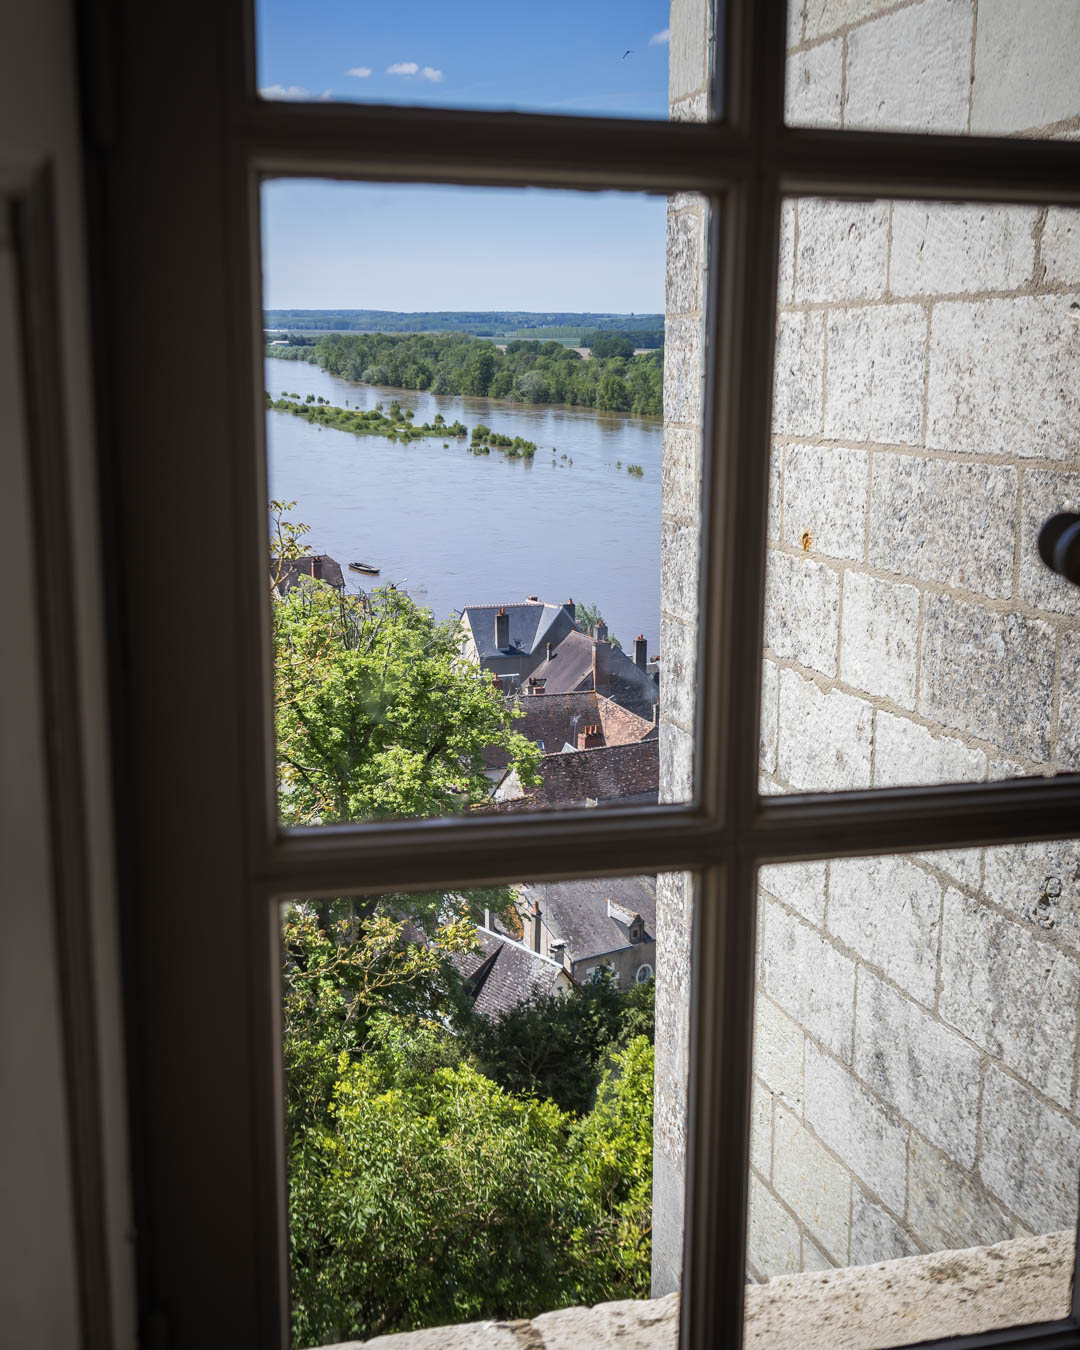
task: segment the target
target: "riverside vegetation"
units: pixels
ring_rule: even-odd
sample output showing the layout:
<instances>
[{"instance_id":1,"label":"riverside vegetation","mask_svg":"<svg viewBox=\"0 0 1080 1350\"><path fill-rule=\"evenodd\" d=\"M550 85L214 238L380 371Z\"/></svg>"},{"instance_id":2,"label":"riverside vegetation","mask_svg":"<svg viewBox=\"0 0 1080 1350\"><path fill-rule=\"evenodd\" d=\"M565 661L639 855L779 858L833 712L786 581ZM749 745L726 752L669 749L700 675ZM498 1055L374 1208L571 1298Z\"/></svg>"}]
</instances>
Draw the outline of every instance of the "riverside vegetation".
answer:
<instances>
[{"instance_id":1,"label":"riverside vegetation","mask_svg":"<svg viewBox=\"0 0 1080 1350\"><path fill-rule=\"evenodd\" d=\"M510 341L503 352L494 343L459 333L428 334L332 333L313 341L291 334L289 346L266 345L266 355L278 359L310 362L335 375L360 383L442 394L505 399L527 404L561 404L598 410L660 416L663 412L663 348L632 356L632 339L619 335L605 335L613 354L583 359L578 351L554 341Z\"/></svg>"},{"instance_id":2,"label":"riverside vegetation","mask_svg":"<svg viewBox=\"0 0 1080 1350\"><path fill-rule=\"evenodd\" d=\"M293 1341L298 1347L477 1318L525 1317L570 1304L647 1296L650 1269L653 1033L652 982L623 993L608 976L560 997L536 998L494 1022L475 1015L454 961L477 947L476 926L485 908L514 923L514 892L500 888L289 904L281 924ZM280 815L287 826L462 812L485 795L484 749L501 746L524 782L536 783L539 750L513 729L514 712L480 671L459 663L457 631L391 587L351 596L306 577L273 604L274 675ZM271 502L271 580L277 594L285 560L304 556L306 527L287 518L291 502Z\"/></svg>"}]
</instances>

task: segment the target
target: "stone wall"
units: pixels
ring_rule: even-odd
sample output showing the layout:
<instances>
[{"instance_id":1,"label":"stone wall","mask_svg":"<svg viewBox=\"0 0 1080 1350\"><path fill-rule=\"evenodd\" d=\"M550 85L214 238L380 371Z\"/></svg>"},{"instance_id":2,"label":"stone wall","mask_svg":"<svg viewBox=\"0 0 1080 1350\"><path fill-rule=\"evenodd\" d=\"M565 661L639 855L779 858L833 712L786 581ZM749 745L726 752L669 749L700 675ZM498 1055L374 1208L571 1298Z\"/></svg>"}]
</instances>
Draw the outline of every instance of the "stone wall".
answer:
<instances>
[{"instance_id":1,"label":"stone wall","mask_svg":"<svg viewBox=\"0 0 1080 1350\"><path fill-rule=\"evenodd\" d=\"M1035 532L1046 514L1080 498L1080 213L1051 209L805 200L786 203L782 224L762 716L762 790L771 793L994 778L1080 767L1080 595L1043 569L1035 553ZM1076 1017L1080 983L1080 847L1055 845L767 868L761 879L749 1259L755 1276L860 1263L1058 1229L1074 1221L1079 1134ZM812 0L791 10L788 120L821 125L1080 135L1080 6L1047 0L925 0L886 8L869 0ZM683 380L699 388L700 220L692 204L675 199L669 212L668 409L665 448L662 796L685 797L692 768L687 733L692 677L677 691L693 611L685 599L698 476ZM674 1046L657 1081L656 1293L677 1279L675 1173L681 1154ZM688 902L682 894L658 914L658 1000L673 1035L685 1031ZM673 82L673 112L690 106Z\"/></svg>"}]
</instances>

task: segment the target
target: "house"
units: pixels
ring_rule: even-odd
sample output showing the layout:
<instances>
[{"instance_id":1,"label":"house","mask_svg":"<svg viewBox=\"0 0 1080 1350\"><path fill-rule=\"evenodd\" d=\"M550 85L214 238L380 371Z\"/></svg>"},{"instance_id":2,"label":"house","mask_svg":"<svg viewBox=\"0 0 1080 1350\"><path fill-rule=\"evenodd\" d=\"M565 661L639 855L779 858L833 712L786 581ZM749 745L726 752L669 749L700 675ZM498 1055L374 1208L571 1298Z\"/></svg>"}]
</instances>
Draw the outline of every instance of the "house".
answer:
<instances>
[{"instance_id":1,"label":"house","mask_svg":"<svg viewBox=\"0 0 1080 1350\"><path fill-rule=\"evenodd\" d=\"M473 810L506 812L619 804L649 804L658 801L659 767L659 740L654 736L629 744L600 746L542 756L538 770L544 782L538 787L528 788L522 785L515 769L508 770L496 786L491 804L485 803Z\"/></svg>"},{"instance_id":2,"label":"house","mask_svg":"<svg viewBox=\"0 0 1080 1350\"><path fill-rule=\"evenodd\" d=\"M481 927L476 929L481 951L457 954L452 959L454 967L464 978L464 988L476 1012L487 1017L497 1017L536 996L569 990L573 979L561 959L539 953L492 927Z\"/></svg>"},{"instance_id":3,"label":"house","mask_svg":"<svg viewBox=\"0 0 1080 1350\"><path fill-rule=\"evenodd\" d=\"M625 989L655 976L656 883L653 875L536 884L522 888L520 908L524 931L524 944L538 956L557 959L576 983L587 979L603 966L611 970Z\"/></svg>"},{"instance_id":4,"label":"house","mask_svg":"<svg viewBox=\"0 0 1080 1350\"><path fill-rule=\"evenodd\" d=\"M271 559L271 577L278 576L274 591L282 600L303 579L311 579L324 582L341 592L345 591L345 580L339 563L327 554L311 554L295 559Z\"/></svg>"},{"instance_id":5,"label":"house","mask_svg":"<svg viewBox=\"0 0 1080 1350\"><path fill-rule=\"evenodd\" d=\"M530 687L511 700L517 714L512 728L547 754L564 753L603 746L622 745L659 737L656 718L644 718L592 690L563 693L538 692L535 687ZM498 783L509 762L505 749L491 747L484 758L492 781Z\"/></svg>"},{"instance_id":6,"label":"house","mask_svg":"<svg viewBox=\"0 0 1080 1350\"><path fill-rule=\"evenodd\" d=\"M475 605L467 606L462 612L463 639L462 656L498 676L508 693L524 684L537 666L575 629L575 607L572 599L559 606L540 601L534 595L518 603Z\"/></svg>"},{"instance_id":7,"label":"house","mask_svg":"<svg viewBox=\"0 0 1080 1350\"><path fill-rule=\"evenodd\" d=\"M646 638L641 634L634 640L633 659L609 641L606 628L600 625L594 634L585 633L575 628L556 645L546 651L545 658L532 669L524 689L549 694L592 690L650 721L660 697L658 678L648 665Z\"/></svg>"}]
</instances>

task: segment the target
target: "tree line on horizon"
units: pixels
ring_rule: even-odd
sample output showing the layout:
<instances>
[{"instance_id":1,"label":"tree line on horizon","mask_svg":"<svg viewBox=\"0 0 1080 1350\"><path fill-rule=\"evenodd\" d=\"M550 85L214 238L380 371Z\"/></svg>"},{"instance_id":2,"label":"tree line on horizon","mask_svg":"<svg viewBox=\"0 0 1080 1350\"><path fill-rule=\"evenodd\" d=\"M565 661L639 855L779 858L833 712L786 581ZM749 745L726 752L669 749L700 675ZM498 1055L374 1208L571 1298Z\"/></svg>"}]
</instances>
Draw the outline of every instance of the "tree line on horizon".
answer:
<instances>
[{"instance_id":1,"label":"tree line on horizon","mask_svg":"<svg viewBox=\"0 0 1080 1350\"><path fill-rule=\"evenodd\" d=\"M522 332L534 330L538 338L567 336L592 330L643 333L657 330L663 334L664 314L618 314L598 312L460 311L407 312L376 310L269 309L264 311L264 327L275 330L332 330L386 332L463 332L485 337L504 335L518 336ZM648 342L637 342L638 346L654 345Z\"/></svg>"}]
</instances>

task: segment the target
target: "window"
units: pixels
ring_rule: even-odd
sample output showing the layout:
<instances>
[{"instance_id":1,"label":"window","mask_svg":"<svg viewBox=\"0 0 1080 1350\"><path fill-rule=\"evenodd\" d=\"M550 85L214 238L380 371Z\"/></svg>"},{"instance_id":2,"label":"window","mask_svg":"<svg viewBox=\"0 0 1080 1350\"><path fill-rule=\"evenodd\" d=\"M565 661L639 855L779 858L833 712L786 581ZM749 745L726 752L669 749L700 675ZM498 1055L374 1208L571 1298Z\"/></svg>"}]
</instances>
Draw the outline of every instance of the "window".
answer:
<instances>
[{"instance_id":1,"label":"window","mask_svg":"<svg viewBox=\"0 0 1080 1350\"><path fill-rule=\"evenodd\" d=\"M639 966L635 974L635 983L643 983L653 978L654 973L652 966L646 963Z\"/></svg>"},{"instance_id":2,"label":"window","mask_svg":"<svg viewBox=\"0 0 1080 1350\"><path fill-rule=\"evenodd\" d=\"M778 797L758 795L759 719L777 256L783 195L1075 205L1079 180L1077 144L784 128L784 26L781 6L727 0L717 43L723 118L700 125L257 100L247 6L195 0L164 54L150 12L126 11L118 33L122 118L101 117L107 100L94 102L89 165L98 213L98 316L113 363L102 394L109 415L106 505L114 515L123 663L121 799L139 845L128 882L134 996L132 1074L142 1152L138 1196L145 1317L181 1348L219 1339L279 1346L287 1328L274 943L277 897L486 883L557 874L563 849L610 876L686 869L694 874L692 968L683 984L692 997L681 1337L684 1348L739 1344L743 1314L755 898L759 865L1057 838L1075 831L1080 796L1073 776ZM256 199L263 173L644 192L708 197L701 602L696 622L679 622L669 669L686 716L661 727L675 776L695 764L695 800L622 814L603 808L542 818L374 823L281 834L273 807L265 590L265 474L262 461Z\"/></svg>"}]
</instances>

